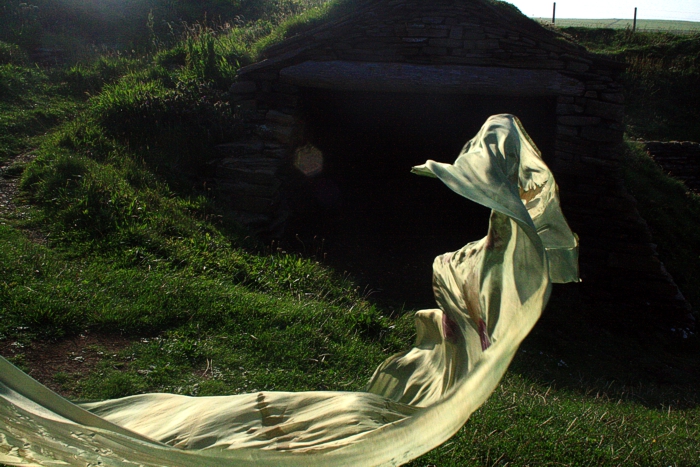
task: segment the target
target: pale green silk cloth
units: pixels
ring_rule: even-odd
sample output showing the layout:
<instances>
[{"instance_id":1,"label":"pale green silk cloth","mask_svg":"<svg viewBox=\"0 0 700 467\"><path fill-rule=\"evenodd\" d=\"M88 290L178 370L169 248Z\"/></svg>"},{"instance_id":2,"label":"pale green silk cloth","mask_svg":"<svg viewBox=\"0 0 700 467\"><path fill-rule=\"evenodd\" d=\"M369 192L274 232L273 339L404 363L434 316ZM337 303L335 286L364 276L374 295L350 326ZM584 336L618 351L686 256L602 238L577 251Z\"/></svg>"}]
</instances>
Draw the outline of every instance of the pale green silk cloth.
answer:
<instances>
[{"instance_id":1,"label":"pale green silk cloth","mask_svg":"<svg viewBox=\"0 0 700 467\"><path fill-rule=\"evenodd\" d=\"M88 465L117 466L343 466L400 465L440 445L455 434L496 388L518 347L538 319L548 299L552 282L578 281L577 239L562 216L555 179L516 116L498 114L489 118L474 139L468 142L453 165L431 161L413 169L414 173L438 178L459 195L492 209L487 236L456 251L439 256L434 261L433 287L438 308L416 312L417 337L414 348L389 358L377 368L364 392L271 392L211 397L191 397L169 394L146 394L79 405L69 402L27 376L4 359L0 359L0 464L33 466Z\"/></svg>"}]
</instances>

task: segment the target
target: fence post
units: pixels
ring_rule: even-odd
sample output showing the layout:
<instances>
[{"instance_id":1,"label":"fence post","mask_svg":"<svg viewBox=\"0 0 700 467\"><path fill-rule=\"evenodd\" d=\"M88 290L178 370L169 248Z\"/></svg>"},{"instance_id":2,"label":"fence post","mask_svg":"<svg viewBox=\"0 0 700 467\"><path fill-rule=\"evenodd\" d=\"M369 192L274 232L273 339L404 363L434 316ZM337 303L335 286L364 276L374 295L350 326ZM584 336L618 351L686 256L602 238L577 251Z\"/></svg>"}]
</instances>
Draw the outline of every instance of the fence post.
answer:
<instances>
[{"instance_id":1,"label":"fence post","mask_svg":"<svg viewBox=\"0 0 700 467\"><path fill-rule=\"evenodd\" d=\"M553 25L555 22L556 5L556 2L554 2L553 5L552 22Z\"/></svg>"},{"instance_id":2,"label":"fence post","mask_svg":"<svg viewBox=\"0 0 700 467\"><path fill-rule=\"evenodd\" d=\"M637 7L635 7L634 10L634 14L633 25L632 32L635 32L636 28L637 14Z\"/></svg>"}]
</instances>

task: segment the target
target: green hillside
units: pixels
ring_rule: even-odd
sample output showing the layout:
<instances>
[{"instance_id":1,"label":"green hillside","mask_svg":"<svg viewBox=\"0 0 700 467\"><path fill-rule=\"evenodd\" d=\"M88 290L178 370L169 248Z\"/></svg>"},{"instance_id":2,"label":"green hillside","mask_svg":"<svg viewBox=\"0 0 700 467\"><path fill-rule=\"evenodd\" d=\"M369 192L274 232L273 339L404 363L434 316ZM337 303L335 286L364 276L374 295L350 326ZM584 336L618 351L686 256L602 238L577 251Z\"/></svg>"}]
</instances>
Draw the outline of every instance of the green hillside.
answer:
<instances>
[{"instance_id":1,"label":"green hillside","mask_svg":"<svg viewBox=\"0 0 700 467\"><path fill-rule=\"evenodd\" d=\"M238 68L253 61L262 48L354 6L353 1L327 3L314 0L204 1L132 0L96 2L84 0L8 1L0 9L0 354L69 399L110 398L152 391L196 395L234 394L262 390L361 390L380 361L413 344L413 310L376 301L365 284L325 265L322 247L304 255L289 253L285 245L257 239L239 225L209 187L197 182L217 144L236 140L244 131L228 88ZM563 286L517 355L501 386L453 439L410 465L416 466L635 465L697 466L700 441L700 345L695 334L675 341L662 333L631 330L623 336L594 321L574 289ZM574 28L563 31L591 49L627 63L628 135L631 139L700 139L698 89L700 36ZM660 233L655 240L684 280L684 291L697 308L700 303L700 199L661 171L633 142L624 157L627 181L650 225Z\"/></svg>"},{"instance_id":2,"label":"green hillside","mask_svg":"<svg viewBox=\"0 0 700 467\"><path fill-rule=\"evenodd\" d=\"M637 19L636 25L637 31L650 32L694 33L700 32L700 22L688 21L662 20ZM633 19L577 19L555 18L555 25L562 28L573 27L598 28L623 29L632 29L633 25ZM544 24L551 24L551 17L549 18L532 18Z\"/></svg>"}]
</instances>

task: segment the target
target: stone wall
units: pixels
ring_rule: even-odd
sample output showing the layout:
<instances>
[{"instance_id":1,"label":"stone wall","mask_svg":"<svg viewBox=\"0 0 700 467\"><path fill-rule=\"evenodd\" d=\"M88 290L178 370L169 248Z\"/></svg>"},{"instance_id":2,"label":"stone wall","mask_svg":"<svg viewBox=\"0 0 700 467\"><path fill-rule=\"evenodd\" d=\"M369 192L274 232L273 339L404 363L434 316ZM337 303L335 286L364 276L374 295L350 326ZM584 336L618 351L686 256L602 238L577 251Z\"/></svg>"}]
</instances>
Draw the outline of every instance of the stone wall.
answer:
<instances>
[{"instance_id":1,"label":"stone wall","mask_svg":"<svg viewBox=\"0 0 700 467\"><path fill-rule=\"evenodd\" d=\"M700 143L692 142L669 142L647 141L645 144L646 150L649 154L662 168L665 171L675 178L684 182L688 188L696 193L700 193Z\"/></svg>"},{"instance_id":2,"label":"stone wall","mask_svg":"<svg viewBox=\"0 0 700 467\"><path fill-rule=\"evenodd\" d=\"M557 102L554 154L545 155L559 183L564 210L572 226L581 238L581 271L585 293L596 300L660 316L672 322L685 321L689 307L656 255L649 230L636 209L634 200L623 187L620 165L624 110L623 88L615 79L624 66L591 54L563 37L510 10L485 2L388 0L363 2L353 13L271 47L265 53L266 59L240 70L238 81L231 86L238 111L249 124L248 140L223 147L223 157L215 163L220 175L219 185L227 191L242 220L260 231L279 233L288 214L284 200L285 176L293 165L294 151L305 143L301 87L336 89L370 89L386 92L396 91L503 95L554 96Z\"/></svg>"}]
</instances>

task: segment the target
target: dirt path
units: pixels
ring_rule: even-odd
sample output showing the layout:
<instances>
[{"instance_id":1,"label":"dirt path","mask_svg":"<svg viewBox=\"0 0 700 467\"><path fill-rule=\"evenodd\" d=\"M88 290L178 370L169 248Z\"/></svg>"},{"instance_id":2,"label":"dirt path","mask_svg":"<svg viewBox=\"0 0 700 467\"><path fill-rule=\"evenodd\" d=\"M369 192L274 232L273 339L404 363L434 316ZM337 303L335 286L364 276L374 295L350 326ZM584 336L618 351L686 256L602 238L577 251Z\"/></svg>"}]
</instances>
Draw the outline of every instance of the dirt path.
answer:
<instances>
[{"instance_id":1,"label":"dirt path","mask_svg":"<svg viewBox=\"0 0 700 467\"><path fill-rule=\"evenodd\" d=\"M19 189L19 182L22 171L18 168L30 163L36 156L32 150L9 159L0 165L0 219L6 219L19 216L22 217L16 201L16 197Z\"/></svg>"},{"instance_id":2,"label":"dirt path","mask_svg":"<svg viewBox=\"0 0 700 467\"><path fill-rule=\"evenodd\" d=\"M0 341L0 355L9 359L26 371L29 375L49 388L67 398L76 398L79 394L78 382L84 376L96 369L101 360L109 356L113 356L133 343L133 339L121 336L114 336L82 334L74 337L62 339L54 342L34 341L27 343L11 339Z\"/></svg>"},{"instance_id":3,"label":"dirt path","mask_svg":"<svg viewBox=\"0 0 700 467\"><path fill-rule=\"evenodd\" d=\"M76 397L78 389L77 382L85 375L94 370L104 357L113 355L131 345L135 339L120 336L81 334L81 335L52 342L9 339L0 340L0 354L19 366L35 379L65 397ZM22 167L31 162L35 157L35 153L30 151L0 163L0 224L5 224L15 220L26 218L28 207L18 196ZM23 229L25 236L38 243L45 243L46 237L39 231Z\"/></svg>"}]
</instances>

